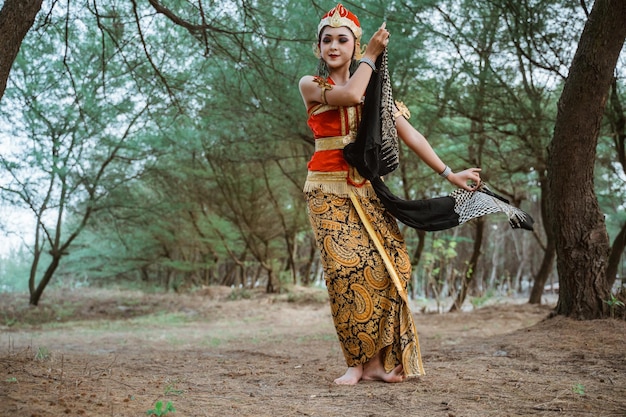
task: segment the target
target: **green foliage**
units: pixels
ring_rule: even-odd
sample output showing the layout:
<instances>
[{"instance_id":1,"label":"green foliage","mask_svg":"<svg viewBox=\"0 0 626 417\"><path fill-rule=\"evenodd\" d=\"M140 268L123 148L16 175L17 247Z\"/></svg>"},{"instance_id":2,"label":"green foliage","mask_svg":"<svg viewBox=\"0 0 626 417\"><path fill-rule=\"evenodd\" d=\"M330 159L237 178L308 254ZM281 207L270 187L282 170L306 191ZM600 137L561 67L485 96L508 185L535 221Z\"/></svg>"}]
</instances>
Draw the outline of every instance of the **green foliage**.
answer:
<instances>
[{"instance_id":1,"label":"green foliage","mask_svg":"<svg viewBox=\"0 0 626 417\"><path fill-rule=\"evenodd\" d=\"M596 175L595 179L596 187L596 192L599 204L605 216L605 220L609 237L613 240L626 222L626 212L624 204L626 200L626 174L623 170L624 168L615 162L615 156L616 150L614 146L616 142L612 137L615 133L607 131L599 139L597 148ZM626 93L622 98L622 102L626 104Z\"/></svg>"},{"instance_id":2,"label":"green foliage","mask_svg":"<svg viewBox=\"0 0 626 417\"><path fill-rule=\"evenodd\" d=\"M31 259L31 254L27 253L23 246L18 250L12 250L6 255L0 255L0 292L22 292L28 290L28 281Z\"/></svg>"},{"instance_id":3,"label":"green foliage","mask_svg":"<svg viewBox=\"0 0 626 417\"><path fill-rule=\"evenodd\" d=\"M483 295L476 297L471 297L470 300L473 307L475 309L479 308L483 306L490 300L494 297L494 293L493 289L489 289Z\"/></svg>"},{"instance_id":4,"label":"green foliage","mask_svg":"<svg viewBox=\"0 0 626 417\"><path fill-rule=\"evenodd\" d=\"M15 146L0 157L1 199L6 206L27 207L33 218L40 214L41 224L27 232L33 250L0 260L0 291L26 290L30 266L41 279L51 260L47 252L63 249L63 260L54 274L57 285L121 283L147 289L185 290L210 285L242 286L230 296L244 298L248 290L275 276L277 289L289 288L294 276L307 284L317 261L301 189L313 147L297 85L301 75L313 73L317 62L312 52L318 20L327 8L299 0L288 2L202 4L214 30L189 32L153 10L149 3L137 4L137 22L132 3L102 3L43 14L23 44L0 109L0 119ZM573 53L571 39L577 38L584 22L577 5L545 0L526 2L488 2L478 9L471 1L447 1L365 2L356 10L364 29L363 45L383 20L391 32L390 62L395 97L407 103L413 114L410 122L428 138L444 161L456 170L480 164L489 183L533 213L540 213L540 183L545 180L545 149L551 135L564 73ZM415 272L425 293L428 285L442 298L468 259L468 228L426 235L426 248ZM403 146L402 167L386 181L405 198L423 198L449 194L451 188ZM609 133L598 148L598 194L612 237L624 222L624 186L616 179ZM498 260L475 268L499 268L495 276L517 276L514 270L522 258L540 262L541 249L530 235L508 236ZM169 7L187 22L201 22L197 7L185 2ZM487 240L484 258L498 252L498 245ZM407 241L411 251L417 241L409 231Z\"/></svg>"},{"instance_id":5,"label":"green foliage","mask_svg":"<svg viewBox=\"0 0 626 417\"><path fill-rule=\"evenodd\" d=\"M49 350L45 347L39 347L35 356L35 360L41 361L45 361L49 360L51 356Z\"/></svg>"},{"instance_id":6,"label":"green foliage","mask_svg":"<svg viewBox=\"0 0 626 417\"><path fill-rule=\"evenodd\" d=\"M167 395L181 395L186 391L179 389L177 389L176 386L179 381L171 381L166 385L164 394Z\"/></svg>"},{"instance_id":7,"label":"green foliage","mask_svg":"<svg viewBox=\"0 0 626 417\"><path fill-rule=\"evenodd\" d=\"M579 382L572 387L572 392L578 395L583 396L585 395L585 386Z\"/></svg>"},{"instance_id":8,"label":"green foliage","mask_svg":"<svg viewBox=\"0 0 626 417\"><path fill-rule=\"evenodd\" d=\"M230 292L228 296L228 300L234 301L244 299L249 299L253 296L251 291L244 288L237 288L239 289L234 289Z\"/></svg>"},{"instance_id":9,"label":"green foliage","mask_svg":"<svg viewBox=\"0 0 626 417\"><path fill-rule=\"evenodd\" d=\"M422 254L421 268L425 277L425 293L432 293L437 301L438 307L450 286L449 279L455 275L456 273L452 260L457 257L457 240L448 238L447 236L441 236L431 241L431 248Z\"/></svg>"},{"instance_id":10,"label":"green foliage","mask_svg":"<svg viewBox=\"0 0 626 417\"><path fill-rule=\"evenodd\" d=\"M155 404L153 409L146 410L146 414L149 416L156 416L158 417L166 415L171 412L175 412L175 409L172 403L173 402L168 401L164 407L162 400L158 400Z\"/></svg>"},{"instance_id":11,"label":"green foliage","mask_svg":"<svg viewBox=\"0 0 626 417\"><path fill-rule=\"evenodd\" d=\"M625 307L625 303L618 298L615 294L611 293L610 296L611 297L607 300L603 300L605 304L607 304L610 310L610 314L611 318L615 318L615 313L616 309Z\"/></svg>"},{"instance_id":12,"label":"green foliage","mask_svg":"<svg viewBox=\"0 0 626 417\"><path fill-rule=\"evenodd\" d=\"M3 187L7 194L16 197L10 203L30 209L35 219L33 256L29 286L31 292L41 293L56 271L58 258L66 256L69 247L80 234L94 212L106 208L105 198L109 192L136 175L141 169L141 164L150 153L150 149L135 132L154 129L160 121L159 114L168 102L160 99L159 85L141 81L125 71L124 66L134 60L128 53L123 57L115 51L104 48L97 40L98 27L95 17L84 11L68 9L68 20L81 23L67 27L65 18L52 13L45 27L48 35L33 40L24 47L14 64L10 84L3 99L10 104L0 115L0 120L12 120L12 152L5 153L0 160L0 166L10 174L11 180ZM47 252L53 255L49 262L41 256ZM135 90L131 95L126 92L131 85ZM21 109L18 113L8 110L14 107Z\"/></svg>"}]
</instances>

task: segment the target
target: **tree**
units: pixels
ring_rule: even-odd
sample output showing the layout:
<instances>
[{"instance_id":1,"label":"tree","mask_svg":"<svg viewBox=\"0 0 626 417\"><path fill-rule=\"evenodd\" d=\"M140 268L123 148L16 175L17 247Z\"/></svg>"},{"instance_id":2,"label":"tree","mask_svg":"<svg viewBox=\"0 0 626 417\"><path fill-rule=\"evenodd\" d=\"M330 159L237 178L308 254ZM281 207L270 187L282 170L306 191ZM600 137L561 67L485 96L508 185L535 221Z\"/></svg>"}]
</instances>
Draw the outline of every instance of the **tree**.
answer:
<instances>
[{"instance_id":1,"label":"tree","mask_svg":"<svg viewBox=\"0 0 626 417\"><path fill-rule=\"evenodd\" d=\"M309 251L297 251L303 232L309 228L300 194L306 160L312 149L311 139L302 120L304 109L293 105L300 102L296 86L300 63L315 62L299 58L304 54L312 58L311 48L293 48L298 27L290 25L262 25L259 21L275 22L285 9L257 8L248 25L258 28L255 32L244 27L238 42L228 49L230 56L207 59L195 59L198 55L194 38L180 36L170 58L184 60L187 71L178 73L174 79L186 78L172 89L180 99L178 108L185 113L169 125L161 124L151 145L156 157L134 180L108 195L109 208L96 214L91 233L105 237L118 252L108 277L137 278L173 288L212 284L257 286L256 278L269 276L267 288L276 288L276 276L285 276L281 270L289 270L293 281L296 277L296 256L305 257L307 265L312 263ZM100 254L113 255L109 247L87 250L85 241L81 241L80 255L97 260ZM164 26L158 33L161 43L169 42L167 33L178 26L158 15ZM68 271L81 266L80 258L69 257ZM146 45L154 45L158 39L146 39ZM104 271L97 271L93 275L104 278ZM162 72L171 78L172 68ZM101 10L101 21L109 14ZM148 25L148 18L142 18L143 25ZM297 4L290 3L288 7L297 9Z\"/></svg>"},{"instance_id":2,"label":"tree","mask_svg":"<svg viewBox=\"0 0 626 417\"><path fill-rule=\"evenodd\" d=\"M110 65L106 82L101 78L102 58L114 64L119 57L114 49L108 57L80 27L64 25L74 16L69 13L61 18L49 17L48 26L64 29L51 31L49 36L29 45L16 58L0 114L5 126L10 126L12 149L0 155L0 166L4 172L1 188L4 201L30 210L35 221L34 232L33 256L29 278L30 303L36 306L59 266L61 259L69 254L70 247L86 226L95 212L103 207L110 192L142 170L142 162L150 152L138 132L153 130L159 114L169 114L163 108L162 92L159 87L128 76L122 66ZM140 92L132 96L122 94L134 83ZM128 53L124 58L130 65L135 58ZM73 43L73 38L86 41Z\"/></svg>"},{"instance_id":3,"label":"tree","mask_svg":"<svg viewBox=\"0 0 626 417\"><path fill-rule=\"evenodd\" d=\"M437 20L431 14L419 25L435 34L432 42L438 48L431 48L433 62L445 64L429 68L422 72L447 77L440 81L442 93L436 98L443 111L436 115L444 142L437 135L429 136L444 159L450 162L464 154L462 165L471 166L478 164L483 167L483 179L518 206L525 200L536 205L537 182L543 187L545 175L545 147L548 141L553 109L554 85L559 85L548 72L564 58L550 54L550 49L536 39L556 39L554 51L561 51L563 45L557 43L570 37L558 32L563 26L550 24L556 16L568 15L551 0L536 2L487 2L481 9L472 8L469 3L439 2ZM504 267L497 271L497 263L479 262L479 252L458 256L466 263L461 267L475 277L471 280L465 278L456 305L463 299L470 281L473 291L480 291L481 268L490 268L492 277L498 275L495 281L504 280L507 275L513 275L520 289L522 280L528 277L532 259L524 253L516 262L499 262ZM505 236L515 246L537 250L537 245L529 245L533 235L517 233ZM484 234L484 245L474 246L476 250L488 251L494 249L487 229ZM538 231L544 222L535 216ZM421 88L419 100L424 101L427 96ZM545 276L551 271L552 261L548 261ZM576 31L575 27L569 25L567 30ZM483 236L478 230L475 237Z\"/></svg>"},{"instance_id":4,"label":"tree","mask_svg":"<svg viewBox=\"0 0 626 417\"><path fill-rule=\"evenodd\" d=\"M604 301L608 299L609 291L605 274L609 252L609 245L607 231L594 189L594 169L597 141L605 106L615 67L626 36L626 2L619 0L597 0L594 4L580 39L559 103L553 138L549 147L548 174L550 197L549 203L553 214L560 288L556 314L582 319L593 319L606 316L607 310Z\"/></svg>"},{"instance_id":5,"label":"tree","mask_svg":"<svg viewBox=\"0 0 626 417\"><path fill-rule=\"evenodd\" d=\"M315 251L300 194L313 146L296 86L300 76L316 69L312 51L316 23L326 7L299 0L284 3L233 0L226 3L188 0L180 2L91 0L81 4L65 0L46 2L13 67L0 110L8 117L30 116L39 145L49 144L53 133L75 131L81 155L66 167L46 168L57 177L80 165L84 171L67 174L72 182L105 161L104 150L124 135L121 120L129 121L139 111L137 99L147 106L123 143L124 152L114 157L96 191L102 192L94 203L82 187L94 178L93 174L73 188L61 219L59 249L82 222L85 209L91 209L84 231L59 253L68 253L56 272L99 278L138 279L170 288L208 284L263 285L265 276L306 283L315 273ZM575 7L558 0L489 1L479 12L468 2L367 2L357 11L367 36L385 18L394 35L390 58L395 95L412 109L411 122L428 137L446 162L456 168L484 163L486 180L516 204L528 201L537 213L545 184L546 151L562 78L549 72L566 73L572 34L580 31L573 17ZM529 267L548 245L537 246L531 234L506 233L489 219L481 246L471 235L472 227L459 228L452 233L408 235L407 244L416 246L415 262L439 240L449 242L459 256L442 262L441 277L451 283L465 267L475 276L470 291L480 292L481 278L489 276L489 282L503 282L511 275L519 282L530 276ZM447 184L412 157L403 159L402 168L387 183L403 190L405 198L426 198L450 191ZM5 174L23 161L50 162L51 147L40 146L45 160L25 153L8 162ZM40 60L38 48L56 36L55 50ZM546 255L544 265L537 277L553 273L553 260ZM427 276L429 267L424 260L414 277ZM70 91L61 99L46 99L52 91ZM603 174L611 168L608 159L597 160ZM435 3L448 13L449 20L432 10ZM21 83L22 73L32 73L26 90ZM493 13L489 32L484 29L487 14ZM45 223L51 236L58 230L55 224ZM23 102L15 101L17 87L22 88ZM623 225L612 218L610 233ZM468 265L474 245L477 263ZM109 129L108 137L97 132L98 126ZM598 190L608 197L606 182ZM266 287L276 286L275 278L268 279ZM480 40L496 31L490 42ZM35 137L22 131L14 136ZM38 115L28 106L38 104ZM58 59L54 70L47 65ZM490 239L495 232L503 239Z\"/></svg>"},{"instance_id":6,"label":"tree","mask_svg":"<svg viewBox=\"0 0 626 417\"><path fill-rule=\"evenodd\" d=\"M499 22L499 14L497 10L492 8L487 8L479 21L483 27L480 35L473 46L473 55L476 61L476 67L467 65L468 72L472 72L473 83L472 87L476 92L472 95L473 99L467 105L468 117L471 121L470 126L470 144L468 148L468 159L472 166L483 166L483 150L485 146L485 123L487 119L486 92L489 82L491 70L491 62L493 55L494 45L498 36ZM461 278L461 286L450 309L450 312L459 311L472 285L476 287L476 272L485 233L485 218L480 218L473 222L475 231L472 253L464 268Z\"/></svg>"},{"instance_id":7,"label":"tree","mask_svg":"<svg viewBox=\"0 0 626 417\"><path fill-rule=\"evenodd\" d=\"M42 0L6 0L0 10L0 52L0 84L0 100L4 94L10 71L24 38L32 26L39 11L42 5Z\"/></svg>"},{"instance_id":8,"label":"tree","mask_svg":"<svg viewBox=\"0 0 626 417\"><path fill-rule=\"evenodd\" d=\"M210 95L206 88L196 96L194 88L203 81L188 75L199 59L210 65L205 56L224 57L234 65L247 56L252 64L263 68L262 59L250 54L245 44L259 28L250 12L253 5L245 5L241 13L250 17L247 21L252 30L239 24L244 19L235 8L227 13L215 6L222 14L217 27L206 17L204 8L187 3L176 11L189 19L181 18L154 0L147 5L134 2L120 6L106 1L94 1L86 8L77 8L68 2L66 8L59 8L59 2L53 2L29 45L18 55L22 42L43 2L23 1L6 1L0 13L0 43L7 46L0 54L0 76L4 79L0 99L4 95L9 69L13 67L8 94L3 103L2 112L16 142L21 141L15 153L2 155L2 167L9 180L2 184L4 202L28 207L36 219L35 240L29 285L32 305L37 303L63 258L97 211L118 201L109 198L130 177L139 177L146 166L143 157L158 157L146 131L165 131L179 113L190 112L202 94ZM47 252L51 255L50 265L39 271L47 258L41 256ZM180 96L186 98L186 108L181 103ZM181 37L182 32L190 33L193 37ZM198 42L206 48L197 48Z\"/></svg>"},{"instance_id":9,"label":"tree","mask_svg":"<svg viewBox=\"0 0 626 417\"><path fill-rule=\"evenodd\" d=\"M609 111L607 111L607 117L609 120L610 130L612 134L615 151L619 165L614 167L615 171L621 169L623 173L626 173L626 112L619 94L617 80L614 76L611 86L611 90L609 104ZM626 219L622 219L623 223L621 228L614 239L611 249L606 270L607 282L608 287L611 289L617 277L619 264L626 247ZM619 182L619 175L615 172L610 176Z\"/></svg>"},{"instance_id":10,"label":"tree","mask_svg":"<svg viewBox=\"0 0 626 417\"><path fill-rule=\"evenodd\" d=\"M540 189L541 200L540 205L541 222L536 225L537 230L542 226L545 237L545 243L541 241L540 233L536 233L538 243L543 248L543 255L540 266L536 271L529 299L530 304L540 304L545 284L553 271L556 252L551 212L548 206L547 154L546 149L554 124L554 97L558 92L545 87L547 83L561 84L565 77L562 73L566 63L571 60L570 48L563 44L571 38L572 25L562 23L577 21L578 10L572 5L564 4L550 0L535 2L513 0L507 1L504 11L509 39L514 46L515 56L521 76L521 85L519 91L512 91L511 97L520 104L513 107L518 119L517 123L511 117L511 122L520 137L526 158L516 163L524 165L531 161ZM546 76L550 78L548 83L542 79Z\"/></svg>"},{"instance_id":11,"label":"tree","mask_svg":"<svg viewBox=\"0 0 626 417\"><path fill-rule=\"evenodd\" d=\"M225 13L222 4L198 5L187 2L179 6L176 13L157 0L149 0L149 16L156 14L162 16L170 22L186 31L202 44L205 53L229 57L234 60L247 55L243 37L259 30L259 25L254 22L255 9L253 5L243 1L241 7L233 7L237 12L232 15ZM0 10L0 99L3 97L11 69L23 41L35 22L36 17L42 8L43 0L6 0ZM102 34L114 38L123 33L128 21L116 10L115 3L104 0L95 0L85 8L93 13L97 20L97 25ZM132 0L133 17L137 34L144 46L146 59L153 68L157 78L167 87L170 95L174 95L174 89L169 88L168 79L156 64L146 40L148 36L142 26L143 10L138 4L136 0ZM246 27L240 29L239 13L249 19L247 23L251 30ZM59 2L53 1L48 12L47 19L55 13L54 9ZM209 16L213 11L216 15L221 14L221 19L213 20ZM68 3L67 10L63 12L69 18L70 5ZM126 8L125 4L120 8Z\"/></svg>"}]
</instances>

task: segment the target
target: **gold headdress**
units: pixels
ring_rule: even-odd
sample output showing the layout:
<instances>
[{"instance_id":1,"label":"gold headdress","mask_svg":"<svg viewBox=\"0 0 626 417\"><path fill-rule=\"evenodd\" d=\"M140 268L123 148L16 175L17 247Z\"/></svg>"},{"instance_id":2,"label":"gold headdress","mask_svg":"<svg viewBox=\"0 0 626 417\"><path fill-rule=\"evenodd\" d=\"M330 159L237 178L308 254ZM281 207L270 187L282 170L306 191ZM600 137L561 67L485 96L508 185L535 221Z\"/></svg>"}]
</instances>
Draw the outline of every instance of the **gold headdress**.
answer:
<instances>
[{"instance_id":1,"label":"gold headdress","mask_svg":"<svg viewBox=\"0 0 626 417\"><path fill-rule=\"evenodd\" d=\"M362 30L358 18L344 7L340 2L336 6L323 16L318 26L318 39L322 30L326 25L335 28L344 26L349 28L353 33L357 40L360 41Z\"/></svg>"}]
</instances>

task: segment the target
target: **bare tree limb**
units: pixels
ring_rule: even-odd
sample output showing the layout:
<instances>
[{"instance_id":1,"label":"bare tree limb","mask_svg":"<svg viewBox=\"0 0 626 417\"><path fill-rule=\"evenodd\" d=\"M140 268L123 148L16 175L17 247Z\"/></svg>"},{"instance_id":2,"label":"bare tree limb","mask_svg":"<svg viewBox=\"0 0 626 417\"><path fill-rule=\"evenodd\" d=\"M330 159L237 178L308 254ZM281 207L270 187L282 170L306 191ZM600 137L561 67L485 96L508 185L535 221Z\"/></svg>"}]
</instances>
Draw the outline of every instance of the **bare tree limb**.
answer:
<instances>
[{"instance_id":1,"label":"bare tree limb","mask_svg":"<svg viewBox=\"0 0 626 417\"><path fill-rule=\"evenodd\" d=\"M589 17L589 11L585 0L580 0L581 5L587 18Z\"/></svg>"},{"instance_id":2,"label":"bare tree limb","mask_svg":"<svg viewBox=\"0 0 626 417\"><path fill-rule=\"evenodd\" d=\"M140 36L141 41L145 55L154 71L165 87L170 97L173 101L175 106L176 106L180 109L182 108L174 92L170 86L167 80L163 75L152 59L151 55L148 51L144 35L141 27L139 14L138 13L136 0L132 0L133 6L133 12L135 17L138 33Z\"/></svg>"},{"instance_id":3,"label":"bare tree limb","mask_svg":"<svg viewBox=\"0 0 626 417\"><path fill-rule=\"evenodd\" d=\"M236 31L226 30L210 24L207 24L202 11L202 18L203 24L194 24L181 18L169 9L164 6L157 0L148 0L157 13L162 14L177 25L187 29L194 37L202 36L201 33L205 31L209 31L233 35L252 34L252 31Z\"/></svg>"}]
</instances>

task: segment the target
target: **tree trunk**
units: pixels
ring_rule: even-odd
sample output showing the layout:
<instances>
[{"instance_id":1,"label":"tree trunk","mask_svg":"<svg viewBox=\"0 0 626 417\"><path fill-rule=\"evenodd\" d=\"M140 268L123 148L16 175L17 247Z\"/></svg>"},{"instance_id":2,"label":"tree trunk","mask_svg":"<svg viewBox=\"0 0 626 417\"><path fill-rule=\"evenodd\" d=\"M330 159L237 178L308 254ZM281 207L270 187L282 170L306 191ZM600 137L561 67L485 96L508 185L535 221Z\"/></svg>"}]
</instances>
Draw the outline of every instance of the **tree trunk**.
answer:
<instances>
[{"instance_id":1,"label":"tree trunk","mask_svg":"<svg viewBox=\"0 0 626 417\"><path fill-rule=\"evenodd\" d=\"M267 294L271 294L275 292L274 281L275 281L274 276L275 274L273 269L269 268L267 270L267 275L266 292Z\"/></svg>"},{"instance_id":2,"label":"tree trunk","mask_svg":"<svg viewBox=\"0 0 626 417\"><path fill-rule=\"evenodd\" d=\"M607 114L611 127L617 159L621 166L623 171L626 172L626 116L620 98L617 86L617 79L614 77L612 81L609 105ZM625 223L613 242L606 271L607 283L610 290L613 286L616 279L619 265L621 258L626 247L626 225Z\"/></svg>"},{"instance_id":3,"label":"tree trunk","mask_svg":"<svg viewBox=\"0 0 626 417\"><path fill-rule=\"evenodd\" d=\"M476 235L474 240L473 251L471 258L466 267L465 273L462 279L461 290L459 291L455 300L449 311L450 312L459 311L467 295L469 287L474 276L479 257L480 257L482 243L483 239L485 222L483 217L476 219Z\"/></svg>"},{"instance_id":4,"label":"tree trunk","mask_svg":"<svg viewBox=\"0 0 626 417\"><path fill-rule=\"evenodd\" d=\"M547 239L546 247L544 253L543 259L539 270L536 275L530 295L529 300L529 304L541 304L541 300L544 288L548 278L553 269L554 260L556 256L556 252L554 232L553 222L554 222L548 203L550 200L550 193L548 185L548 178L540 178L542 191L541 193L543 197L541 203L542 218Z\"/></svg>"},{"instance_id":5,"label":"tree trunk","mask_svg":"<svg viewBox=\"0 0 626 417\"><path fill-rule=\"evenodd\" d=\"M12 65L18 53L23 40L35 21L35 17L41 8L42 4L42 0L6 0L0 12L0 100L4 94Z\"/></svg>"},{"instance_id":6,"label":"tree trunk","mask_svg":"<svg viewBox=\"0 0 626 417\"><path fill-rule=\"evenodd\" d=\"M607 285L610 292L614 284L616 279L621 258L625 248L626 248L626 224L624 224L622 228L616 237L612 245L608 262L606 270L606 277Z\"/></svg>"},{"instance_id":7,"label":"tree trunk","mask_svg":"<svg viewBox=\"0 0 626 417\"><path fill-rule=\"evenodd\" d=\"M59 265L60 259L65 254L58 252L60 253L52 253L52 259L41 280L34 291L31 291L30 296L30 304L37 307L44 290L50 281L55 272Z\"/></svg>"},{"instance_id":8,"label":"tree trunk","mask_svg":"<svg viewBox=\"0 0 626 417\"><path fill-rule=\"evenodd\" d=\"M10 72L23 40L35 21L35 17L41 8L42 0L6 0L0 11L0 101L4 95L9 77ZM48 275L49 267L44 278L45 283L42 287L41 282L35 289L35 277L37 273L37 267L40 258L39 239L35 243L35 254L29 279L28 286L30 293L30 304L37 305L45 287L52 277L52 275Z\"/></svg>"},{"instance_id":9,"label":"tree trunk","mask_svg":"<svg viewBox=\"0 0 626 417\"><path fill-rule=\"evenodd\" d=\"M612 81L607 117L611 126L612 134L618 161L625 173L626 171L626 116L621 102L617 84L617 78L614 77Z\"/></svg>"},{"instance_id":10,"label":"tree trunk","mask_svg":"<svg viewBox=\"0 0 626 417\"><path fill-rule=\"evenodd\" d=\"M556 249L553 240L548 240L548 242L540 268L536 276L530 293L529 304L541 304L541 301L545 285L546 285L547 279L552 271L555 257L556 255Z\"/></svg>"},{"instance_id":11,"label":"tree trunk","mask_svg":"<svg viewBox=\"0 0 626 417\"><path fill-rule=\"evenodd\" d=\"M426 232L422 230L416 230L418 238L418 243L411 259L412 267L413 271L417 271L425 245ZM413 272L414 279L412 279L411 291L410 294L411 298L415 298L418 293L418 282L417 275ZM424 292L427 293L427 285L425 285Z\"/></svg>"},{"instance_id":12,"label":"tree trunk","mask_svg":"<svg viewBox=\"0 0 626 417\"><path fill-rule=\"evenodd\" d=\"M559 299L555 314L581 319L593 319L605 316L604 301L609 293L605 274L609 250L608 235L594 189L594 166L598 134L614 69L626 36L626 2L622 0L596 0L580 39L559 103L553 139L549 147L548 175L557 254L557 268L559 275Z\"/></svg>"}]
</instances>

